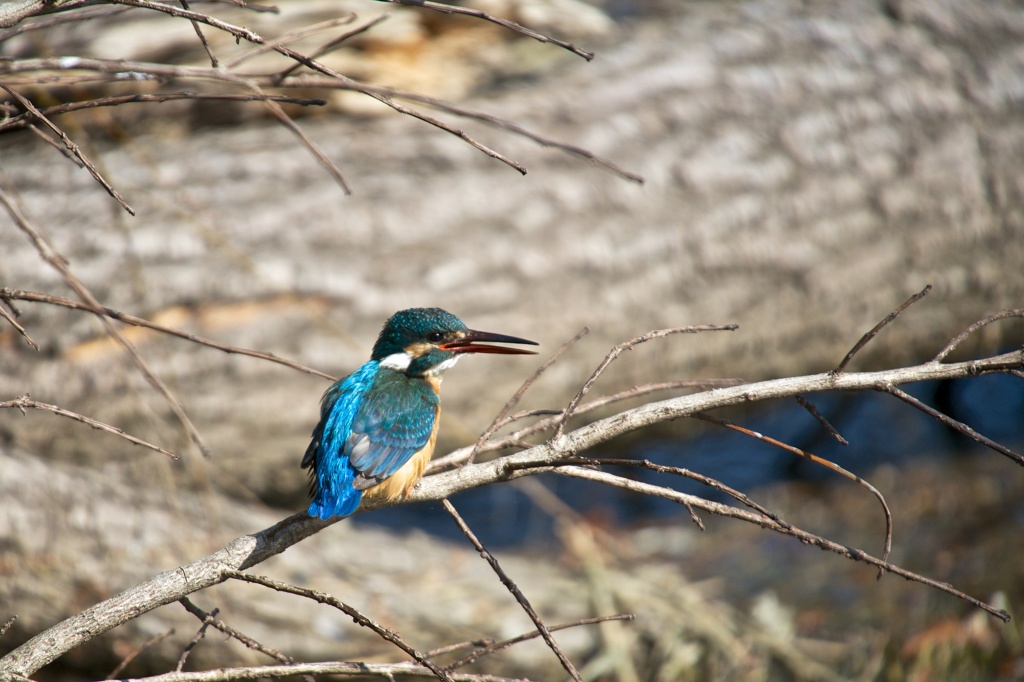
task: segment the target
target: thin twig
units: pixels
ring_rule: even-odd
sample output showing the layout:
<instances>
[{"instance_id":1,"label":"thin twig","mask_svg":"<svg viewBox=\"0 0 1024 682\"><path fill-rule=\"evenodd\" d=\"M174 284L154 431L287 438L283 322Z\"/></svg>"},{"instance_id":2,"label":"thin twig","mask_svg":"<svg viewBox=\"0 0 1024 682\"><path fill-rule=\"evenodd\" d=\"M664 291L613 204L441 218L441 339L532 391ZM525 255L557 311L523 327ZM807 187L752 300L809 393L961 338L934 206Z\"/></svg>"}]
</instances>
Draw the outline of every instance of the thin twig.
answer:
<instances>
[{"instance_id":1,"label":"thin twig","mask_svg":"<svg viewBox=\"0 0 1024 682\"><path fill-rule=\"evenodd\" d=\"M819 423L822 427L826 429L835 440L845 446L849 446L848 442L823 415L822 416L816 407L801 395L797 395L793 398L812 415Z\"/></svg>"},{"instance_id":2,"label":"thin twig","mask_svg":"<svg viewBox=\"0 0 1024 682\"><path fill-rule=\"evenodd\" d=\"M237 354L269 361L283 365L301 372L321 377L333 381L338 379L334 376L267 352L257 351L220 343L193 334L145 320L145 319L105 307L95 308L73 300L57 296L2 287L0 291L0 301L19 300L50 304L77 310L82 310L109 317L123 323L160 332L231 354Z\"/></svg>"},{"instance_id":3,"label":"thin twig","mask_svg":"<svg viewBox=\"0 0 1024 682\"><path fill-rule=\"evenodd\" d=\"M137 647L121 660L121 662L104 678L107 680L117 679L122 671L138 656L164 639L175 634L175 629L171 628L152 637L141 645Z\"/></svg>"},{"instance_id":4,"label":"thin twig","mask_svg":"<svg viewBox=\"0 0 1024 682\"><path fill-rule=\"evenodd\" d=\"M231 24L211 16L185 9L180 9L172 5L148 0L111 0L111 4L145 8L165 13L172 16L191 20L217 28L230 34L239 39L258 44L262 44L266 42L260 35L249 29Z\"/></svg>"},{"instance_id":5,"label":"thin twig","mask_svg":"<svg viewBox=\"0 0 1024 682\"><path fill-rule=\"evenodd\" d=\"M176 665L175 672L181 672L190 654L200 640L204 638L206 631L219 611L217 607L211 613L211 620L203 620L198 630L186 647L184 649Z\"/></svg>"},{"instance_id":6,"label":"thin twig","mask_svg":"<svg viewBox=\"0 0 1024 682\"><path fill-rule=\"evenodd\" d=\"M985 326L999 320L1012 317L1024 317L1024 308L1004 310L988 316L971 324L953 339L933 358L932 362L941 362L962 342L972 333Z\"/></svg>"},{"instance_id":7,"label":"thin twig","mask_svg":"<svg viewBox=\"0 0 1024 682\"><path fill-rule=\"evenodd\" d=\"M781 526L789 527L791 525L776 514L763 506L755 502L747 495L717 480L684 468L658 464L646 459L639 460L626 458L570 458L563 460L560 464L580 466L624 466L644 468L659 473L670 474L690 479L700 483L712 489L730 496L746 506L762 514Z\"/></svg>"},{"instance_id":8,"label":"thin twig","mask_svg":"<svg viewBox=\"0 0 1024 682\"><path fill-rule=\"evenodd\" d=\"M291 42L303 39L315 33L342 25L351 23L358 17L354 12L345 16L327 20L287 32L275 39L264 43L236 57L223 65L225 69L233 69L248 60L267 52L274 51L278 45L285 45Z\"/></svg>"},{"instance_id":9,"label":"thin twig","mask_svg":"<svg viewBox=\"0 0 1024 682\"><path fill-rule=\"evenodd\" d=\"M0 402L0 409L17 408L23 412L27 408L50 412L85 424L95 429L111 433L132 443L151 449L167 456L174 460L179 460L178 455L129 434L119 428L53 405L32 400L28 393L20 397L10 400Z\"/></svg>"},{"instance_id":10,"label":"thin twig","mask_svg":"<svg viewBox=\"0 0 1024 682\"><path fill-rule=\"evenodd\" d=\"M477 18L494 23L543 43L554 44L590 61L594 58L594 53L585 51L570 43L549 37L522 26L518 23L489 14L480 10L434 2L430 0L377 0L401 5L426 8L448 14L459 14Z\"/></svg>"},{"instance_id":11,"label":"thin twig","mask_svg":"<svg viewBox=\"0 0 1024 682\"><path fill-rule=\"evenodd\" d=\"M42 111L47 117L101 107L116 106L132 103L160 103L179 100L272 101L303 106L323 106L327 104L327 100L320 98L303 98L280 95L208 94L185 91L148 94L141 93L128 95L112 96L65 103L48 107ZM31 125L33 114L23 114L0 121L0 132L21 128ZM53 141L48 135L47 140Z\"/></svg>"},{"instance_id":12,"label":"thin twig","mask_svg":"<svg viewBox=\"0 0 1024 682\"><path fill-rule=\"evenodd\" d=\"M526 597L515 583L501 567L497 560L482 544L448 499L443 499L442 503L445 509L482 558L489 564L502 583L509 591L534 623L541 636L558 659L563 667L575 682L582 682L582 678L572 663L565 654Z\"/></svg>"},{"instance_id":13,"label":"thin twig","mask_svg":"<svg viewBox=\"0 0 1024 682\"><path fill-rule=\"evenodd\" d=\"M311 58L318 59L336 49L346 41L369 30L388 19L388 15L381 15L361 25L343 33L328 42L312 53ZM285 79L302 65L297 63L272 76L272 80L279 83ZM349 23L356 18L356 14L352 14Z\"/></svg>"},{"instance_id":14,"label":"thin twig","mask_svg":"<svg viewBox=\"0 0 1024 682\"><path fill-rule=\"evenodd\" d=\"M4 204L14 221L30 239L42 258L60 273L65 282L72 288L82 301L95 311L104 308L91 292L67 266L67 261L49 242L24 214L13 197L0 182L0 203ZM103 314L94 312L109 334L115 338L126 351L144 377L165 399L191 439L205 457L209 457L210 451L202 437L181 404L166 385L151 368L128 338Z\"/></svg>"},{"instance_id":15,"label":"thin twig","mask_svg":"<svg viewBox=\"0 0 1024 682\"><path fill-rule=\"evenodd\" d=\"M376 633L383 639L393 644L411 657L417 662L431 671L435 677L446 682L453 682L450 675L431 661L426 656L410 646L396 633L376 623L351 606L324 592L302 588L265 577L232 570L228 570L223 574L227 577L263 586L278 591L300 596L334 607L353 619L355 623Z\"/></svg>"},{"instance_id":16,"label":"thin twig","mask_svg":"<svg viewBox=\"0 0 1024 682\"><path fill-rule=\"evenodd\" d=\"M409 663L375 663L335 661L334 662L300 663L293 665L278 665L224 668L195 672L173 672L135 679L126 682L222 682L247 681L292 677L300 675L339 675L364 680L368 677L381 678L392 681L409 677L435 677L428 669ZM462 673L451 676L452 682L531 682L525 678L511 678L487 674Z\"/></svg>"},{"instance_id":17,"label":"thin twig","mask_svg":"<svg viewBox=\"0 0 1024 682\"><path fill-rule=\"evenodd\" d=\"M490 425L480 436L477 440L465 463L472 463L476 455L491 436L507 422L504 421L511 409L518 403L522 396L536 380L570 348L574 345L590 331L588 327L583 327L575 336L564 343L553 355L534 371L506 403L492 421Z\"/></svg>"},{"instance_id":18,"label":"thin twig","mask_svg":"<svg viewBox=\"0 0 1024 682\"><path fill-rule=\"evenodd\" d=\"M339 185L347 196L352 195L352 189L337 166L330 159L304 132L278 103L264 96L262 99L265 105L269 110L283 125L297 136L302 144L314 157L317 161ZM264 95L262 90L256 83L250 83L250 87L260 95Z\"/></svg>"},{"instance_id":19,"label":"thin twig","mask_svg":"<svg viewBox=\"0 0 1024 682\"><path fill-rule=\"evenodd\" d=\"M253 12L260 13L281 14L280 7L276 5L265 5L247 0L210 0L214 3L220 2L242 8Z\"/></svg>"},{"instance_id":20,"label":"thin twig","mask_svg":"<svg viewBox=\"0 0 1024 682\"><path fill-rule=\"evenodd\" d=\"M457 137L487 155L508 165L525 176L528 172L525 167L491 148L479 142L462 130L433 117L395 102L392 98L379 94L375 91L365 90L366 94L385 104L398 112L420 120L447 132Z\"/></svg>"},{"instance_id":21,"label":"thin twig","mask_svg":"<svg viewBox=\"0 0 1024 682\"><path fill-rule=\"evenodd\" d=\"M441 655L473 647L484 647L493 644L495 640L491 638L481 638L474 640L468 640L449 644L429 650L426 655L431 658L435 658Z\"/></svg>"},{"instance_id":22,"label":"thin twig","mask_svg":"<svg viewBox=\"0 0 1024 682\"><path fill-rule=\"evenodd\" d=\"M0 637L3 637L14 624L18 620L18 615L14 615L6 621L0 628Z\"/></svg>"},{"instance_id":23,"label":"thin twig","mask_svg":"<svg viewBox=\"0 0 1024 682\"><path fill-rule=\"evenodd\" d=\"M30 101L15 90L0 82L0 87L6 91L30 112L58 136L68 150L86 167L97 182L132 216L136 215L135 211L124 199L107 181L81 150L62 129L57 126Z\"/></svg>"},{"instance_id":24,"label":"thin twig","mask_svg":"<svg viewBox=\"0 0 1024 682\"><path fill-rule=\"evenodd\" d=\"M30 336L22 325L2 306L0 306L0 316L7 320L23 338L27 344L38 352L40 349L38 345Z\"/></svg>"},{"instance_id":25,"label":"thin twig","mask_svg":"<svg viewBox=\"0 0 1024 682\"><path fill-rule=\"evenodd\" d=\"M791 525L784 526L761 514L755 515L740 509L712 502L667 488L628 479L592 469L568 466L552 468L552 471L561 475L593 481L672 501L681 504L687 502L723 517L739 518L776 532L793 537L802 542L878 568L884 571L934 588L954 596L990 614L1004 622L1009 622L1011 618L1009 613L979 600L945 583L927 577L886 562L858 549L845 546Z\"/></svg>"},{"instance_id":26,"label":"thin twig","mask_svg":"<svg viewBox=\"0 0 1024 682\"><path fill-rule=\"evenodd\" d=\"M831 371L831 374L835 375L843 372L847 365L857 353L868 343L887 325L894 320L911 305L915 303L929 293L933 286L928 284L921 291L907 299L906 301L890 313L870 330L862 336L846 355L836 368Z\"/></svg>"},{"instance_id":27,"label":"thin twig","mask_svg":"<svg viewBox=\"0 0 1024 682\"><path fill-rule=\"evenodd\" d=\"M40 140L49 145L55 150L79 168L85 168L79 159L50 135L45 132L33 121L27 118L23 118L23 114L17 116L0 121L0 133L4 130L9 122L14 121L24 122L26 125L18 127L25 127Z\"/></svg>"},{"instance_id":28,"label":"thin twig","mask_svg":"<svg viewBox=\"0 0 1024 682\"><path fill-rule=\"evenodd\" d=\"M191 19L191 23L196 33L211 62L211 65L214 69L218 67L219 63L210 46L198 22ZM178 0L185 11L190 9L187 0Z\"/></svg>"},{"instance_id":29,"label":"thin twig","mask_svg":"<svg viewBox=\"0 0 1024 682\"><path fill-rule=\"evenodd\" d=\"M243 644L248 648L264 654L284 664L292 664L296 661L291 657L283 654L279 651L266 646L223 622L215 617L216 611L209 613L197 606L187 597L183 597L178 601L186 610L205 624L211 625L216 629L228 636L235 639Z\"/></svg>"},{"instance_id":30,"label":"thin twig","mask_svg":"<svg viewBox=\"0 0 1024 682\"><path fill-rule=\"evenodd\" d=\"M350 89L366 94L398 112L423 121L455 136L491 157L504 163L525 175L527 172L526 168L476 140L463 131L440 120L399 104L376 88L366 85L347 77L315 60L282 45L275 45L275 51L327 76L337 79ZM110 0L114 3L151 9L182 18L193 19L228 32L238 38L257 44L265 44L269 42L257 33L202 14L180 9L166 4L149 0Z\"/></svg>"},{"instance_id":31,"label":"thin twig","mask_svg":"<svg viewBox=\"0 0 1024 682\"><path fill-rule=\"evenodd\" d=\"M977 442L1009 458L1018 464L1024 466L1024 456L980 434L969 426L935 409L894 386L883 384L878 388L900 399L921 411L931 416L947 426Z\"/></svg>"},{"instance_id":32,"label":"thin twig","mask_svg":"<svg viewBox=\"0 0 1024 682\"><path fill-rule=\"evenodd\" d=\"M225 70L145 62L83 58L58 58L24 59L0 64L0 73L8 74L33 73L31 84L41 83L41 77L35 72L93 71L121 79L127 74L137 77L147 77L165 79L199 79L235 83L245 80L267 87L285 87L302 89L319 88L349 90L370 96L401 113L408 113L407 109L397 108L393 99L401 99L425 104L454 115L479 121L527 138L538 144L582 157L634 182L643 182L643 177L623 169L612 162L578 146L557 141L526 129L516 123L493 115L475 111L435 98L394 88L363 83L349 78L282 46L285 38L270 42L256 35L258 48L246 55L251 55L263 51L276 51L323 75L303 75L290 77L279 82L275 80L276 76L247 76L243 79ZM211 20L209 23L225 30L236 29L231 35L248 40L253 34L237 27ZM82 83L82 78L73 79L66 77L59 84ZM428 121L451 133L454 129L438 121ZM187 18L202 17L206 15L188 13ZM0 131L5 129L9 122L0 122ZM170 7L167 13L184 12ZM142 6L131 2L125 7ZM19 118L18 127L23 126Z\"/></svg>"},{"instance_id":33,"label":"thin twig","mask_svg":"<svg viewBox=\"0 0 1024 682\"><path fill-rule=\"evenodd\" d=\"M639 184L644 184L645 180L643 176L624 169L613 162L579 146L555 140L531 131L512 121L498 116L475 111L429 96L379 86L378 90L391 96L430 105L452 114L482 122L500 129L508 131L526 138L544 147L553 148L578 156L594 163L623 178Z\"/></svg>"},{"instance_id":34,"label":"thin twig","mask_svg":"<svg viewBox=\"0 0 1024 682\"><path fill-rule=\"evenodd\" d=\"M882 562L887 561L891 548L893 524L892 515L884 497L872 484L842 467L828 460L778 440L711 415L699 412L692 415L694 418L721 426L738 432L779 448L830 469L859 484L872 493L882 506L886 521L886 530ZM883 574L879 570L879 578Z\"/></svg>"},{"instance_id":35,"label":"thin twig","mask_svg":"<svg viewBox=\"0 0 1024 682\"><path fill-rule=\"evenodd\" d=\"M734 324L724 325L698 325L676 328L653 330L616 346L610 351L570 402L551 436L551 440L555 440L561 436L568 421L575 413L577 407L583 398L607 367L622 353L642 343L674 334L685 333L696 333L708 331L732 331L738 329L738 325Z\"/></svg>"},{"instance_id":36,"label":"thin twig","mask_svg":"<svg viewBox=\"0 0 1024 682\"><path fill-rule=\"evenodd\" d=\"M538 629L509 639L496 642L488 642L480 648L446 667L448 671L454 671L483 657L522 642L543 636ZM580 619L572 623L561 624L548 627L549 632L554 632L565 629L587 625L597 624L612 621L633 621L637 617L633 614L617 614L613 615Z\"/></svg>"},{"instance_id":37,"label":"thin twig","mask_svg":"<svg viewBox=\"0 0 1024 682\"><path fill-rule=\"evenodd\" d=\"M705 379L662 382L636 386L617 393L604 396L578 406L575 413L578 416L613 403L644 396L656 392L686 388L709 388L735 386L744 383L742 379ZM518 420L534 416L547 416L547 419L540 420L499 439L487 442L479 449L478 454L500 450L519 445L528 437L554 427L565 413L565 409L538 409L525 411L508 416L497 425L499 429ZM462 464L476 446L467 446L455 450L443 457L432 460L427 470L428 474L436 473Z\"/></svg>"}]
</instances>

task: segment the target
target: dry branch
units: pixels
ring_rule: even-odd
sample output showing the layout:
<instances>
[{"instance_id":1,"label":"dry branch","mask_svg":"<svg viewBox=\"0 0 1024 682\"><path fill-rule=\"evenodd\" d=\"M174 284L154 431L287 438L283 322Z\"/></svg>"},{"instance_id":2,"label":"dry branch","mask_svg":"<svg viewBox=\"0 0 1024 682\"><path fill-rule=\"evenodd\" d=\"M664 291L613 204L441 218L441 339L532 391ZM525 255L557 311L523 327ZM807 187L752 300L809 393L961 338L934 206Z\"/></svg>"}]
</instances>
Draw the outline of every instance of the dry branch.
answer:
<instances>
[{"instance_id":1,"label":"dry branch","mask_svg":"<svg viewBox=\"0 0 1024 682\"><path fill-rule=\"evenodd\" d=\"M459 14L476 18L491 22L513 31L529 37L540 42L554 44L582 57L588 61L593 60L594 54L583 50L570 43L546 36L523 26L515 22L497 17L476 9L423 0L380 0L378 1L417 7L422 7L448 14Z\"/></svg>"},{"instance_id":2,"label":"dry branch","mask_svg":"<svg viewBox=\"0 0 1024 682\"><path fill-rule=\"evenodd\" d=\"M58 137L67 149L90 173L103 188L132 216L136 214L134 209L128 204L120 193L114 189L100 173L93 163L86 157L77 144L72 141L64 131L57 126L28 99L7 85L0 82L0 87L17 100L31 115L34 119L40 121Z\"/></svg>"},{"instance_id":3,"label":"dry branch","mask_svg":"<svg viewBox=\"0 0 1024 682\"><path fill-rule=\"evenodd\" d=\"M718 425L756 439L825 467L855 482L865 488L879 501L885 517L886 528L882 561L886 561L891 550L893 527L892 517L889 506L881 492L869 482L833 462L773 438L713 416L703 413L697 413L692 416L697 419ZM883 573L879 572L879 578Z\"/></svg>"},{"instance_id":4,"label":"dry branch","mask_svg":"<svg viewBox=\"0 0 1024 682\"><path fill-rule=\"evenodd\" d=\"M167 630L154 636L135 649L122 659L118 666L105 678L108 680L116 679L122 670L128 666L133 660L148 649L175 633L174 627Z\"/></svg>"},{"instance_id":5,"label":"dry branch","mask_svg":"<svg viewBox=\"0 0 1024 682\"><path fill-rule=\"evenodd\" d=\"M562 666L575 682L583 682L580 674L553 637L550 631L519 587L501 567L496 558L486 549L448 499L443 499L442 503L445 509L453 519L461 531L480 555L491 567L502 583L509 591L534 623L538 631L548 646L555 654Z\"/></svg>"},{"instance_id":6,"label":"dry branch","mask_svg":"<svg viewBox=\"0 0 1024 682\"><path fill-rule=\"evenodd\" d=\"M833 374L829 372L728 387L646 404L588 424L528 450L487 462L473 464L422 479L407 501L441 500L465 490L547 471L584 478L686 503L705 512L747 521L957 596L1005 621L1009 614L942 583L889 564L858 549L846 547L760 514L588 469L563 465L564 461L614 437L658 423L732 405L830 391L856 391L920 381L960 378L1024 369L1024 350L960 363L930 362L914 366L875 372ZM29 675L87 640L156 608L223 581L262 562L332 524L297 513L260 532L239 537L224 548L204 558L160 574L51 627L0 659L0 674ZM361 513L385 505L378 503L364 506Z\"/></svg>"},{"instance_id":7,"label":"dry branch","mask_svg":"<svg viewBox=\"0 0 1024 682\"><path fill-rule=\"evenodd\" d=\"M65 282L85 304L95 312L104 308L85 285L69 268L67 259L58 252L40 230L24 213L13 195L0 183L0 202L5 208L15 223L28 237L35 247L42 259L58 272ZM124 349L142 375L164 398L192 441L204 456L209 456L210 452L203 438L180 402L142 356L131 341L103 314L96 312L96 315L106 330Z\"/></svg>"},{"instance_id":8,"label":"dry branch","mask_svg":"<svg viewBox=\"0 0 1024 682\"><path fill-rule=\"evenodd\" d=\"M398 634L376 623L354 608L331 595L315 590L305 589L261 576L248 574L237 571L228 571L226 577L263 586L278 591L304 597L333 607L341 611L359 625L370 629L382 638L400 649L429 671L432 675L445 682L453 682L449 674L427 658L427 656L408 645Z\"/></svg>"},{"instance_id":9,"label":"dry branch","mask_svg":"<svg viewBox=\"0 0 1024 682\"><path fill-rule=\"evenodd\" d=\"M472 111L443 100L397 89L364 83L337 72L316 60L350 38L370 29L383 19L376 19L334 38L309 56L293 50L288 43L325 28L354 21L353 15L289 32L278 38L268 39L251 30L193 10L182 0L181 7L149 0L109 0L116 9L140 8L160 12L191 23L210 59L212 68L82 58L77 56L46 59L14 59L0 63L0 75L33 74L33 79L24 83L36 86L52 81L54 73L93 71L107 75L100 83L122 82L129 80L199 79L231 86L241 85L257 92L262 88L311 87L350 90L371 97L397 112L420 120L455 136L486 154L525 174L525 167L451 124L396 102L396 98L422 103L458 116L478 120L546 146L553 147L589 160L631 181L644 182L641 177L582 147L557 141L527 130L516 123L491 114ZM51 112L43 111L14 91L10 91L25 110L25 114L9 115L0 120L0 131L23 127L39 120L53 130L104 186L127 210L131 210L59 128L47 119ZM590 60L593 54L515 23L478 10L428 2L405 3L395 0L397 4L410 4L447 13L464 14L497 24L542 42L555 44ZM25 18L44 12L56 12L96 3L100 0L81 2L10 2L0 4L0 26L13 26ZM222 65L214 55L201 29L204 24L257 46L254 50ZM261 95L252 99L263 99L275 117L294 132L347 193L351 191L336 167L274 103L276 96ZM264 52L275 52L290 60L293 64L270 75L238 74L232 70L248 58ZM122 102L107 97L103 103L71 102L56 106L57 111L100 106L112 106L129 102L160 101L161 95L127 95ZM321 76L317 79L292 75L302 65ZM239 97L235 95L217 93L183 98ZM302 104L316 103L296 98L282 100ZM97 82L94 76L85 76L84 81Z\"/></svg>"},{"instance_id":10,"label":"dry branch","mask_svg":"<svg viewBox=\"0 0 1024 682\"><path fill-rule=\"evenodd\" d=\"M449 671L455 670L483 657L522 642L541 637L541 631L535 631L497 642L489 641L482 643L467 643L471 645L478 645L480 648L446 667ZM631 621L635 619L634 614L617 614L615 615L581 619L573 623L562 624L548 627L548 632L554 632L565 629L586 625L598 624L610 621ZM454 650L453 648L446 647L444 652Z\"/></svg>"},{"instance_id":11,"label":"dry branch","mask_svg":"<svg viewBox=\"0 0 1024 682\"><path fill-rule=\"evenodd\" d=\"M739 325L730 324L728 325L700 325L677 328L655 330L629 340L613 348L606 356L583 385L564 411L553 432L552 439L556 439L561 436L567 423L575 413L578 406L587 393L608 366L625 351L630 350L636 346L652 340L679 333L697 333L709 331L735 331Z\"/></svg>"},{"instance_id":12,"label":"dry branch","mask_svg":"<svg viewBox=\"0 0 1024 682\"><path fill-rule=\"evenodd\" d=\"M843 372L845 368L857 353L865 346L886 326L893 321L908 308L928 294L932 290L932 285L928 284L919 292L910 297L898 307L891 312L871 329L863 335L832 371L837 374Z\"/></svg>"},{"instance_id":13,"label":"dry branch","mask_svg":"<svg viewBox=\"0 0 1024 682\"><path fill-rule=\"evenodd\" d=\"M132 443L148 448L165 455L174 460L178 460L179 456L172 452L166 450L127 433L121 429L65 409L58 406L33 400L27 394L14 399L0 402L0 409L8 409L13 408L20 409L23 413L26 408L50 412L85 424L95 429L111 433Z\"/></svg>"},{"instance_id":14,"label":"dry branch","mask_svg":"<svg viewBox=\"0 0 1024 682\"><path fill-rule=\"evenodd\" d=\"M62 297L2 287L0 291L0 300L8 303L13 300L17 300L51 304L75 310L82 310L105 316L123 323L148 329L222 351L229 354L239 354L280 364L295 370L334 381L338 378L331 375L270 353L223 344L194 334L148 321L142 318L105 307L97 308Z\"/></svg>"},{"instance_id":15,"label":"dry branch","mask_svg":"<svg viewBox=\"0 0 1024 682\"><path fill-rule=\"evenodd\" d=\"M950 585L907 570L879 559L859 549L846 546L785 523L781 523L763 515L758 515L726 505L722 505L666 488L632 480L595 470L571 466L553 468L559 474L601 483L699 508L714 514L746 521L770 530L793 537L803 543L836 553L849 559L866 563L886 572L938 589L959 598L1005 622L1010 622L1009 612L986 603L959 590Z\"/></svg>"},{"instance_id":16,"label":"dry branch","mask_svg":"<svg viewBox=\"0 0 1024 682\"><path fill-rule=\"evenodd\" d=\"M195 672L174 672L142 678L132 678L124 682L231 682L235 680L251 680L270 679L303 675L342 675L363 678L371 676L394 680L396 676L411 677L435 677L432 672L423 667L409 664L388 664L353 662L322 662L320 663L300 663L293 665L261 666L229 668ZM523 682L522 680L492 675L463 673L453 675L449 678L454 682Z\"/></svg>"}]
</instances>

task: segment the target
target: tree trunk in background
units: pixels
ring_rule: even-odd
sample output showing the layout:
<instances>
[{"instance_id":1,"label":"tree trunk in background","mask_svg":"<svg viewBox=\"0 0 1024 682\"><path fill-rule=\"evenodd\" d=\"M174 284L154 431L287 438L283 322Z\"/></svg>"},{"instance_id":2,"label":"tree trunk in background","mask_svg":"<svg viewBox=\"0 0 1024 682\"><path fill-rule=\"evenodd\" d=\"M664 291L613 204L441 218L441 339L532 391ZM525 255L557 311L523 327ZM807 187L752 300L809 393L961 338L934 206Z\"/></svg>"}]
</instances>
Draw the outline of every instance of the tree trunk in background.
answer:
<instances>
[{"instance_id":1,"label":"tree trunk in background","mask_svg":"<svg viewBox=\"0 0 1024 682\"><path fill-rule=\"evenodd\" d=\"M650 329L704 323L740 323L739 332L658 340L622 357L596 388L611 392L639 382L725 376L752 379L833 368L860 335L907 297L931 283L933 293L880 335L856 360L858 367L926 360L970 321L1024 303L1024 7L1015 2L751 2L671 4L659 14L619 25L592 63L560 57L542 73L478 89L467 105L502 116L541 134L583 146L647 178L641 187L569 156L465 121L465 129L530 168L525 178L434 128L401 117L312 116L299 123L342 169L356 192L347 198L288 131L268 121L249 120L237 127L158 126L114 144L94 141L90 153L139 214L128 218L88 175L27 134L0 139L3 173L76 272L104 304L228 343L269 351L342 376L366 359L382 321L397 308L432 304L451 310L472 326L537 339L549 354L586 324L592 333L527 393L527 407L561 407L613 344ZM44 454L55 473L31 479L46 501L77 495L58 486L71 462L117 463L126 486L196 487L217 517L221 490L299 504L306 487L298 465L327 383L274 365L148 334L136 334L141 351L179 395L215 452L210 464L195 457L174 478L157 458L49 415L2 415L0 430L4 449ZM0 380L9 399L23 393L101 419L171 449L188 449L167 409L86 314L23 303L21 321L45 350L37 355L3 324ZM140 555L109 563L110 519L97 517L74 534L100 557L88 584L77 580L84 549L46 560L56 598L38 595L47 623L145 575L210 550L154 542ZM441 449L473 440L538 361L464 361L446 382ZM0 219L0 285L68 295L14 225ZM972 341L990 347L1021 341L1019 323L991 327ZM34 579L38 550L12 557L14 583ZM2 506L29 524L43 502L16 496ZM213 545L270 521L236 518ZM26 592L4 580L0 602L21 609ZM171 503L158 495L128 502L143 515ZM0 525L0 542L11 544L22 526ZM66 530L56 524L48 551L63 547ZM557 49L529 43L526 56ZM104 496L139 493L114 485Z\"/></svg>"}]
</instances>

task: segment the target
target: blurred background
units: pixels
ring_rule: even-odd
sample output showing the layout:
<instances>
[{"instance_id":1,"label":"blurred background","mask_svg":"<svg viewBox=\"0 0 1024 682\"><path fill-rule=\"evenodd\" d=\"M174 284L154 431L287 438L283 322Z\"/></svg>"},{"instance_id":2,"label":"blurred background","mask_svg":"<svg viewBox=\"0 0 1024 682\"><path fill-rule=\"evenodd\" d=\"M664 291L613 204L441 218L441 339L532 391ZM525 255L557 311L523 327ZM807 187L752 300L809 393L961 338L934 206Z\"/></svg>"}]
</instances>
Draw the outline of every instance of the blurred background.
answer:
<instances>
[{"instance_id":1,"label":"blurred background","mask_svg":"<svg viewBox=\"0 0 1024 682\"><path fill-rule=\"evenodd\" d=\"M364 362L387 315L407 306L443 306L475 327L536 339L548 355L586 326L591 330L523 398L527 409L563 407L612 346L653 328L738 323L736 332L671 337L644 344L615 361L593 394L675 379L761 379L828 371L880 318L929 283L934 289L859 353L850 371L926 362L968 324L1024 300L1024 9L1017 2L578 0L488 0L475 6L598 53L593 62L479 20L358 0L282 1L274 13L205 3L193 7L271 38L355 12L354 22L288 44L308 54L341 32L387 17L321 58L350 77L421 93L509 120L539 135L586 149L645 179L642 185L580 157L495 127L411 102L529 168L524 176L435 127L392 112L363 95L309 86L301 95L328 99L325 107L285 107L305 134L341 169L353 192L348 197L297 138L256 102L187 101L100 108L54 119L138 213L129 217L87 173L27 129L0 134L0 181L103 305L224 343L273 353L340 377ZM568 630L557 636L589 680L1022 679L1024 477L1019 467L885 396L827 395L812 401L851 443L841 447L797 404L762 405L721 415L838 462L882 490L896 519L892 561L1008 609L1016 619L1005 625L943 593L874 570L732 521L705 517L701 533L683 508L551 476L474 491L452 499L549 624L616 612L636 613L637 621ZM3 653L60 620L162 570L194 560L306 506L306 476L298 467L328 381L278 365L127 327L126 333L183 404L213 453L203 459L171 412L95 318L65 308L15 301L36 352L5 322L0 327L0 401L24 394L103 421L183 455L179 463L49 413L0 411L0 622L19 616L0 642ZM533 626L438 506L409 505L345 520L254 570L334 594L427 650L461 640L515 636ZM785 453L702 424L674 423L621 438L597 454L683 466L743 490L799 526L878 556L885 533L881 510L865 490ZM17 71L19 60L75 56L209 67L191 23L152 12L98 5L76 22L41 16L0 31L0 80L41 107L119 92L224 91L209 79L72 84ZM193 595L197 605L298 660L398 660L397 652L338 613L248 585L224 585ZM145 642L175 628L118 674L135 676L171 670L199 623L173 604L98 638L37 674L39 680L102 678ZM439 454L474 441L525 378L548 356L531 361L466 360L446 380ZM1024 447L1024 381L1011 376L912 386L910 392L1011 448ZM0 286L74 297L6 213L0 220ZM563 676L552 653L532 642L486 659L470 670L549 680ZM1024 322L1014 318L985 327L960 346L953 360L1012 350L1024 341ZM188 660L191 668L273 662L219 635L208 635ZM207 26L210 48L223 64L255 49ZM274 73L290 63L269 51L233 67L242 73ZM623 471L717 500L711 490ZM6 117L21 111L5 91Z\"/></svg>"}]
</instances>

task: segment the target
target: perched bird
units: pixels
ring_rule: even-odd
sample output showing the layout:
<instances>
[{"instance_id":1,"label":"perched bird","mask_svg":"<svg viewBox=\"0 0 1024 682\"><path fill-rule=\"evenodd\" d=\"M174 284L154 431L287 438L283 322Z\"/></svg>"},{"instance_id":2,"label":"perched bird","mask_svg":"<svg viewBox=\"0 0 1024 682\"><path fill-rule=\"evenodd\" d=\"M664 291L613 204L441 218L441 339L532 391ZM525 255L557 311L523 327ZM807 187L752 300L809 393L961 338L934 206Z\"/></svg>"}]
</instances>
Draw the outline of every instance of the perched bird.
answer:
<instances>
[{"instance_id":1,"label":"perched bird","mask_svg":"<svg viewBox=\"0 0 1024 682\"><path fill-rule=\"evenodd\" d=\"M371 359L349 376L335 383L323 394L320 417L300 466L310 469L312 501L307 514L324 519L354 513L363 496L393 499L409 492L424 472L435 447L439 420L439 392L442 375L465 353L530 354L534 351L477 343L490 342L538 345L526 339L468 329L459 318L439 308L415 308L397 312L387 320L373 348Z\"/></svg>"}]
</instances>

